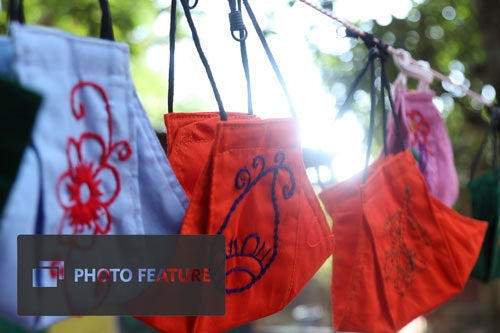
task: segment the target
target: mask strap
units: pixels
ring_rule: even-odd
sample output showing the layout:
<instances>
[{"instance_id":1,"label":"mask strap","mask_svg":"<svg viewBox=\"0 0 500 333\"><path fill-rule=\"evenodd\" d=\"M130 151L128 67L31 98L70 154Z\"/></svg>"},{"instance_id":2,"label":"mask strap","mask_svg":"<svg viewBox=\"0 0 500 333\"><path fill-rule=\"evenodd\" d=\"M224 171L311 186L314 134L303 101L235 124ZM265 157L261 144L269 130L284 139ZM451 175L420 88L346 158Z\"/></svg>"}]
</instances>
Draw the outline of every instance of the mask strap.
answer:
<instances>
[{"instance_id":1,"label":"mask strap","mask_svg":"<svg viewBox=\"0 0 500 333\"><path fill-rule=\"evenodd\" d=\"M368 175L368 167L369 161L371 154L371 150L374 134L375 115L376 105L375 82L375 59L379 56L379 52L375 45L369 49L369 59L368 63L370 68L370 99L371 103L370 112L370 118L368 135L367 140L367 148L365 160L365 165L363 175L363 184L366 180Z\"/></svg>"},{"instance_id":2,"label":"mask strap","mask_svg":"<svg viewBox=\"0 0 500 333\"><path fill-rule=\"evenodd\" d=\"M175 70L175 54L177 22L177 0L172 0L170 10L170 20L169 43L169 62L168 85L168 103L167 105L168 109L168 113L173 113L174 88L175 80L174 82Z\"/></svg>"},{"instance_id":3,"label":"mask strap","mask_svg":"<svg viewBox=\"0 0 500 333\"><path fill-rule=\"evenodd\" d=\"M106 40L115 41L114 33L112 23L112 18L111 14L108 0L99 0L101 11L102 16L101 17L101 21L100 38Z\"/></svg>"},{"instance_id":4,"label":"mask strap","mask_svg":"<svg viewBox=\"0 0 500 333\"><path fill-rule=\"evenodd\" d=\"M247 104L248 114L251 115L253 114L253 109L252 96L250 75L249 68L248 57L246 45L246 39L248 35L247 30L243 21L241 7L241 0L228 0L229 5L230 9L229 17L230 25L230 29L233 39L240 43L240 50L243 68L246 80L247 98Z\"/></svg>"},{"instance_id":5,"label":"mask strap","mask_svg":"<svg viewBox=\"0 0 500 333\"><path fill-rule=\"evenodd\" d=\"M13 22L11 21L18 22L23 24L25 23L25 19L24 10L23 0L9 0L8 9L8 21Z\"/></svg>"},{"instance_id":6,"label":"mask strap","mask_svg":"<svg viewBox=\"0 0 500 333\"><path fill-rule=\"evenodd\" d=\"M101 17L100 38L103 39L113 41L115 40L113 28L112 23L112 18L109 6L108 0L99 0L102 15ZM18 22L22 24L26 24L25 17L23 0L9 0L8 13L8 20L11 22Z\"/></svg>"},{"instance_id":7,"label":"mask strap","mask_svg":"<svg viewBox=\"0 0 500 333\"><path fill-rule=\"evenodd\" d=\"M370 70L370 99L371 103L369 128L367 138L367 147L363 177L363 183L367 178L368 166L370 157L375 128L375 115L376 103L375 80L375 60L379 58L381 70L381 84L380 101L382 109L383 143L384 155L388 156L387 133L387 113L385 104L386 96L386 92L389 101L396 128L396 134L402 150L404 150L404 144L401 130L395 110L394 102L392 96L389 82L387 78L385 63L388 54L386 45L374 41L374 37L370 34L366 34L365 36L361 36L354 31L347 29L347 36L352 37L360 37L363 41L369 50L368 60L363 68L353 82L349 90L345 101L337 114L336 119L341 119L347 110L346 106L353 96L356 89L369 68Z\"/></svg>"},{"instance_id":8,"label":"mask strap","mask_svg":"<svg viewBox=\"0 0 500 333\"><path fill-rule=\"evenodd\" d=\"M406 149L403 138L401 126L397 116L394 100L392 95L392 91L390 85L386 72L385 64L386 56L381 59L381 82L382 86L381 89L386 91L390 105L391 113L393 118L396 131L397 140L399 143L401 151L403 151ZM387 146L386 139L386 132L384 132L384 145ZM386 129L386 124L384 121L384 129ZM385 110L385 105L383 102L384 112ZM386 154L387 156L387 151Z\"/></svg>"},{"instance_id":9,"label":"mask strap","mask_svg":"<svg viewBox=\"0 0 500 333\"><path fill-rule=\"evenodd\" d=\"M285 82L280 70L261 29L250 5L248 0L243 0L243 3L258 36L265 51L269 61L280 84L288 104L292 118L297 116L293 105L292 100Z\"/></svg>"},{"instance_id":10,"label":"mask strap","mask_svg":"<svg viewBox=\"0 0 500 333\"><path fill-rule=\"evenodd\" d=\"M210 66L201 46L201 43L190 10L197 6L198 1L197 0L191 5L189 4L189 0L180 0L186 18L189 26L196 49L204 67L212 88L219 110L220 118L223 122L227 120L227 116L214 78ZM172 0L171 15L170 38L170 56L169 61L170 65L169 69L168 106L168 112L173 113L174 75L174 66L175 46L171 46L175 43L176 22L175 18L176 10L174 3L177 0Z\"/></svg>"}]
</instances>

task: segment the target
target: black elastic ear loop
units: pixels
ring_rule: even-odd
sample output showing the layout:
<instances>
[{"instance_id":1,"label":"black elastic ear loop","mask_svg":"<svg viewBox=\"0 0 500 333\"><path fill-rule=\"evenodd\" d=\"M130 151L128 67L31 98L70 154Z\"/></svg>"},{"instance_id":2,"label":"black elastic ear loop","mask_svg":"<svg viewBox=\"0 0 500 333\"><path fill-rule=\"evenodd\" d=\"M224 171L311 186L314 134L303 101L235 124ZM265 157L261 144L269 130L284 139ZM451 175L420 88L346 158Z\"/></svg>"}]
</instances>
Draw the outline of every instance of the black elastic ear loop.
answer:
<instances>
[{"instance_id":1,"label":"black elastic ear loop","mask_svg":"<svg viewBox=\"0 0 500 333\"><path fill-rule=\"evenodd\" d=\"M169 62L168 85L168 113L173 113L174 89L175 63L175 54L176 38L177 16L177 0L171 0L170 17L170 21L169 44Z\"/></svg>"},{"instance_id":2,"label":"black elastic ear loop","mask_svg":"<svg viewBox=\"0 0 500 333\"><path fill-rule=\"evenodd\" d=\"M338 113L337 114L336 119L338 119L342 118L347 111L346 107L347 107L348 103L352 98L356 89L359 85L360 82L365 75L370 65L371 60L369 59L365 64L363 68L357 76L351 85L345 100Z\"/></svg>"},{"instance_id":3,"label":"black elastic ear loop","mask_svg":"<svg viewBox=\"0 0 500 333\"><path fill-rule=\"evenodd\" d=\"M227 120L227 116L218 90L210 67L208 63L207 59L202 49L199 37L191 15L188 0L180 0L183 7L184 13L188 22L197 51L204 66L214 93L218 106L221 120L225 121Z\"/></svg>"},{"instance_id":4,"label":"black elastic ear loop","mask_svg":"<svg viewBox=\"0 0 500 333\"><path fill-rule=\"evenodd\" d=\"M111 14L108 0L99 0L99 2L102 14L101 18L101 22L100 37L102 39L113 41L115 40L113 28L112 23L112 18Z\"/></svg>"},{"instance_id":5,"label":"black elastic ear loop","mask_svg":"<svg viewBox=\"0 0 500 333\"><path fill-rule=\"evenodd\" d=\"M264 49L274 71L281 86L285 96L290 109L290 112L293 117L297 116L287 87L283 77L279 68L262 31L248 1L249 0L243 0L243 4L244 4L251 21Z\"/></svg>"},{"instance_id":6,"label":"black elastic ear loop","mask_svg":"<svg viewBox=\"0 0 500 333\"><path fill-rule=\"evenodd\" d=\"M384 49L377 45L378 51L379 52L378 59L379 57L381 71L380 100L382 111L382 121L383 143L383 148L384 156L388 156L387 133L387 113L385 101L385 89L384 80L386 80L385 66L384 65L387 58L387 54Z\"/></svg>"},{"instance_id":7,"label":"black elastic ear loop","mask_svg":"<svg viewBox=\"0 0 500 333\"><path fill-rule=\"evenodd\" d=\"M367 177L368 165L373 137L374 133L374 125L375 103L375 94L373 81L374 79L374 63L376 55L377 50L372 47L369 51L369 56L363 68L352 83L348 93L344 102L336 116L336 120L337 120L343 117L347 110L346 107L353 96L356 89L369 68L370 68L370 79L371 83L370 87L371 89L370 98L371 104L370 115L369 132L367 140L367 151L365 163L365 167L363 175L363 183Z\"/></svg>"},{"instance_id":8,"label":"black elastic ear loop","mask_svg":"<svg viewBox=\"0 0 500 333\"><path fill-rule=\"evenodd\" d=\"M368 176L368 167L369 161L371 154L371 150L374 134L375 117L376 105L375 80L375 60L379 55L379 51L376 47L372 47L369 51L369 62L368 62L370 69L370 101L371 99L370 117L369 130L367 140L367 149L365 161L365 166L363 174L363 182L364 184Z\"/></svg>"},{"instance_id":9,"label":"black elastic ear loop","mask_svg":"<svg viewBox=\"0 0 500 333\"><path fill-rule=\"evenodd\" d=\"M99 0L101 10L102 14L101 19L100 38L113 41L115 40L114 35L112 24L112 19L109 6L108 0ZM15 21L25 25L25 20L24 5L23 0L9 0L9 4L8 13L9 21Z\"/></svg>"},{"instance_id":10,"label":"black elastic ear loop","mask_svg":"<svg viewBox=\"0 0 500 333\"><path fill-rule=\"evenodd\" d=\"M397 116L396 109L394 104L394 100L392 96L391 88L388 80L385 68L385 62L381 62L381 80L382 86L381 88L386 90L390 104L391 112L393 118L396 131L397 140L400 145L401 151L406 150L403 138L401 126L399 120ZM384 138L385 140L385 133ZM384 127L385 129L385 124Z\"/></svg>"},{"instance_id":11,"label":"black elastic ear loop","mask_svg":"<svg viewBox=\"0 0 500 333\"><path fill-rule=\"evenodd\" d=\"M347 111L346 107L348 103L352 98L359 84L365 75L369 67L371 62L371 58L369 56L363 68L352 83L347 94L343 104L340 108L337 114L336 119L342 118ZM362 37L358 33L352 30L347 28L346 31L346 37L355 38ZM376 45L374 44L368 45L368 42L365 41L365 44L369 50Z\"/></svg>"},{"instance_id":12,"label":"black elastic ear loop","mask_svg":"<svg viewBox=\"0 0 500 333\"><path fill-rule=\"evenodd\" d=\"M191 5L189 5L189 9L194 9L198 4L198 0L195 0L193 4Z\"/></svg>"},{"instance_id":13,"label":"black elastic ear loop","mask_svg":"<svg viewBox=\"0 0 500 333\"><path fill-rule=\"evenodd\" d=\"M383 125L384 147L384 153L386 157L388 153L387 140L387 115L385 107L385 98L384 89L386 92L389 100L392 117L393 117L397 140L400 145L401 151L405 151L405 147L401 127L397 116L393 98L392 96L391 89L387 76L385 64L387 59L388 52L387 51L387 45L383 44L378 44L377 46L379 49L380 54L381 76L381 89L383 117Z\"/></svg>"},{"instance_id":14,"label":"black elastic ear loop","mask_svg":"<svg viewBox=\"0 0 500 333\"><path fill-rule=\"evenodd\" d=\"M242 62L243 67L246 80L247 88L247 104L248 114L251 115L253 114L253 108L251 86L250 74L248 61L248 57L246 45L246 39L248 35L247 30L243 21L241 7L241 0L235 1L237 0L228 0L229 5L230 9L229 17L231 34L234 40L238 41L240 44L240 50ZM238 32L238 35L235 33Z\"/></svg>"},{"instance_id":15,"label":"black elastic ear loop","mask_svg":"<svg viewBox=\"0 0 500 333\"><path fill-rule=\"evenodd\" d=\"M23 24L25 23L25 18L23 0L9 0L8 11L8 19L10 22L13 21Z\"/></svg>"}]
</instances>

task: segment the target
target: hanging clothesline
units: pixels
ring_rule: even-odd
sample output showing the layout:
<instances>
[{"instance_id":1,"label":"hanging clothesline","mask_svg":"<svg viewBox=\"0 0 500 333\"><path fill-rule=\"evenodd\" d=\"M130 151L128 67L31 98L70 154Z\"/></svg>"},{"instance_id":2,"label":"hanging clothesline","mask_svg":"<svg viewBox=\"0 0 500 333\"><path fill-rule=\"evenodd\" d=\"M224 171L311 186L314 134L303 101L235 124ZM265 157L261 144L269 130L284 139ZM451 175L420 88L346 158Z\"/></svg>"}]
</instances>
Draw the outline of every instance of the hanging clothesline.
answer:
<instances>
[{"instance_id":1,"label":"hanging clothesline","mask_svg":"<svg viewBox=\"0 0 500 333\"><path fill-rule=\"evenodd\" d=\"M469 96L473 99L478 101L484 105L488 107L493 106L493 103L485 98L481 95L469 89L465 86L454 82L447 76L431 68L430 69L433 76L441 81L452 85L457 88L463 93ZM368 36L366 32L351 24L337 17L330 12L320 7L313 4L306 0L298 0L301 2L339 23L346 28L356 33L357 35L365 37ZM400 57L402 57L405 55L400 51L390 46L387 46L387 51L393 55ZM417 60L410 58L409 60L412 65L419 65ZM375 37L374 39L373 39L375 43L380 43L381 41Z\"/></svg>"}]
</instances>

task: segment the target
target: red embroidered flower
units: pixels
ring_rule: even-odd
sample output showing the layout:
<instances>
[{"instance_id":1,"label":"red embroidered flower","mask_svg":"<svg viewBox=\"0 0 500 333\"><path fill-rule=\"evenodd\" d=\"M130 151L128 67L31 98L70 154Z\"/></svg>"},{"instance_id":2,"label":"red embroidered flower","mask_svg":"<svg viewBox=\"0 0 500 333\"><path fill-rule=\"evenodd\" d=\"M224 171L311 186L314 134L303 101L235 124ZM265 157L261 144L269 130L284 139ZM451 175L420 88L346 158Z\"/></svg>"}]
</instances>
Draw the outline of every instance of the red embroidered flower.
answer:
<instances>
[{"instance_id":1,"label":"red embroidered flower","mask_svg":"<svg viewBox=\"0 0 500 333\"><path fill-rule=\"evenodd\" d=\"M91 82L81 82L72 89L71 99L72 113L78 121L86 116L86 109L83 103L79 102L79 108L75 108L75 94L84 87L91 87L99 93L104 103L108 118L108 133L109 139L107 144L100 133L90 132L83 133L78 140L72 137L68 138L66 149L66 154L69 168L59 177L56 187L57 200L64 210L64 215L59 230L60 234L65 233L64 228L70 226L73 234L79 234L89 230L94 234L108 234L112 224L112 218L108 208L117 198L121 190L119 173L115 166L110 163L110 158L114 152L119 161L125 161L130 157L132 152L128 141L124 140L113 143L113 128L111 118L111 111L107 96L104 90L96 84Z\"/></svg>"},{"instance_id":2,"label":"red embroidered flower","mask_svg":"<svg viewBox=\"0 0 500 333\"><path fill-rule=\"evenodd\" d=\"M421 112L417 110L413 109L408 113L408 115L410 122L409 126L410 130L413 135L413 139L412 140L411 145L424 144L422 145L427 146L428 141L428 137L430 133L431 126Z\"/></svg>"},{"instance_id":3,"label":"red embroidered flower","mask_svg":"<svg viewBox=\"0 0 500 333\"><path fill-rule=\"evenodd\" d=\"M67 153L69 168L59 179L57 186L57 192L58 200L65 210L65 216L61 225L60 232L67 221L73 229L73 234L83 233L87 228L93 229L95 234L105 234L109 233L111 219L108 208L118 194L118 182L116 169L110 165L102 164L104 149L104 144L99 137L90 136L91 133L85 133L78 142L71 137L68 142Z\"/></svg>"}]
</instances>

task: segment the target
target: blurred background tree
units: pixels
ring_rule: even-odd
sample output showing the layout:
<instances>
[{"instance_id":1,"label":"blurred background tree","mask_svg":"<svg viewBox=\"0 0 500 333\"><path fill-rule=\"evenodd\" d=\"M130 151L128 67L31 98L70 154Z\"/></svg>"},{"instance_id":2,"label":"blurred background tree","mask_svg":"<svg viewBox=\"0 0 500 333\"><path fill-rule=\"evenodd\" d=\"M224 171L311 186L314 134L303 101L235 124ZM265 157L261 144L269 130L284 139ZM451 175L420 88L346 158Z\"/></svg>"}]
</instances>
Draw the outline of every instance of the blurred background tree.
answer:
<instances>
[{"instance_id":1,"label":"blurred background tree","mask_svg":"<svg viewBox=\"0 0 500 333\"><path fill-rule=\"evenodd\" d=\"M351 22L396 48L403 48L410 52L414 59L428 61L434 69L450 76L453 81L461 84L488 97L500 86L500 64L497 59L500 54L500 31L495 21L500 13L500 2L493 0L446 0L442 1L413 1L414 6L405 19L392 18L389 24L382 26L375 21ZM466 188L469 177L469 169L472 158L477 151L487 127L488 117L483 106L452 87L435 80L431 86L437 97L435 101L439 106L447 125L453 146L456 165L459 174L462 194L455 207L459 211L465 214L470 214ZM360 40L351 40L352 49L340 56L323 53L319 49L315 50L317 62L321 66L326 84L337 89L332 89L332 93L342 102L345 98L345 89L338 89L338 82L349 85L364 63L368 51ZM367 127L368 119L368 110L365 99L360 99L361 103L354 103L353 108L360 115L360 119ZM476 175L491 167L491 146L487 146ZM397 75L397 69L389 60L388 76L392 81ZM323 7L330 10L335 1L323 1ZM360 87L360 92L369 90L365 79ZM416 87L416 83L409 79L409 83ZM383 141L378 136L378 147Z\"/></svg>"}]
</instances>

